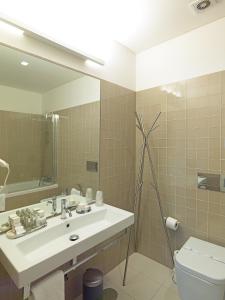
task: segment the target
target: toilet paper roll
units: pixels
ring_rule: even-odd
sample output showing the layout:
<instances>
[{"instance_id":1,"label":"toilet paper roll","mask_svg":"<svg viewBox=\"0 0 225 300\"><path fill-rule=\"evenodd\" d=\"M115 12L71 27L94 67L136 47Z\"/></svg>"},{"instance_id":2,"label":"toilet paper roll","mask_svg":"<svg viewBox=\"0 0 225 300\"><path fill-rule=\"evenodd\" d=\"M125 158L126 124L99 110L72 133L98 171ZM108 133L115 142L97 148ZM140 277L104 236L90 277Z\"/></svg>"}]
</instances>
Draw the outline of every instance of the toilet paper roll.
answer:
<instances>
[{"instance_id":1,"label":"toilet paper roll","mask_svg":"<svg viewBox=\"0 0 225 300\"><path fill-rule=\"evenodd\" d=\"M166 226L169 230L170 229L174 231L176 231L178 228L179 223L178 220L175 219L171 217L168 217L166 220Z\"/></svg>"}]
</instances>

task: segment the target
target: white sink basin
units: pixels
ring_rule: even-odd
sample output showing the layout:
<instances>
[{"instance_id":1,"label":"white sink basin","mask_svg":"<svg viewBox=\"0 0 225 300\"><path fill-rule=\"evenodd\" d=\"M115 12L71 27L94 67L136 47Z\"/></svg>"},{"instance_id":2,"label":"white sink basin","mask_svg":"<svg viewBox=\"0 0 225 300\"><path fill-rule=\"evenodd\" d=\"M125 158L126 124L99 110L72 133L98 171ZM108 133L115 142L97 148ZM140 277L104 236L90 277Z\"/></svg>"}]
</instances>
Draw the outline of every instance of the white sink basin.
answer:
<instances>
[{"instance_id":1,"label":"white sink basin","mask_svg":"<svg viewBox=\"0 0 225 300\"><path fill-rule=\"evenodd\" d=\"M10 240L4 235L0 236L0 260L14 281L18 288L24 287L67 262L71 260L76 260L77 256L116 234L133 224L134 218L132 213L107 205L101 207L97 207L91 204L92 211L83 215L80 215L74 212L72 217L65 220L61 220L60 216L48 220L48 226L45 228L21 238L14 240ZM69 239L72 234L77 234L80 238L74 242Z\"/></svg>"}]
</instances>

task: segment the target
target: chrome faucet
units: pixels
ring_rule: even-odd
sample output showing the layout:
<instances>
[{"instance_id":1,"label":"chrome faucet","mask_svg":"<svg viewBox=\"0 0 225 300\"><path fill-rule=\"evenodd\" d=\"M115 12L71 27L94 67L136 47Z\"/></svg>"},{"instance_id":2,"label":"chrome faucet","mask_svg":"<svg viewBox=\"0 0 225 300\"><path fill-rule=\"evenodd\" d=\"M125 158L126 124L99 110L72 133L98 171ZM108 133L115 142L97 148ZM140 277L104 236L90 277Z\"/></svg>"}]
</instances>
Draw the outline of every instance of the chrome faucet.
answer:
<instances>
[{"instance_id":1,"label":"chrome faucet","mask_svg":"<svg viewBox=\"0 0 225 300\"><path fill-rule=\"evenodd\" d=\"M68 212L70 218L71 216L72 218L72 213L70 209L68 207L67 209L66 199L62 199L61 202L61 219L67 219L67 215L66 215Z\"/></svg>"}]
</instances>

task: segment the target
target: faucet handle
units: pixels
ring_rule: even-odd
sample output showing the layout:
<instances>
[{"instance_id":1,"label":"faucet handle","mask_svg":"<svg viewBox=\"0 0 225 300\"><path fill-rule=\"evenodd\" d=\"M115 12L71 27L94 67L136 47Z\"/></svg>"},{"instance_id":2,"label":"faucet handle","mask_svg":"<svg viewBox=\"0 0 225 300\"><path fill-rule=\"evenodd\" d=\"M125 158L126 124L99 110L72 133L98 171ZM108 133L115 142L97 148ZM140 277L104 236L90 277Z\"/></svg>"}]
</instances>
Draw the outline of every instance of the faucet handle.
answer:
<instances>
[{"instance_id":1,"label":"faucet handle","mask_svg":"<svg viewBox=\"0 0 225 300\"><path fill-rule=\"evenodd\" d=\"M53 196L50 200L47 201L48 204L52 204L53 202L57 200L57 196Z\"/></svg>"}]
</instances>

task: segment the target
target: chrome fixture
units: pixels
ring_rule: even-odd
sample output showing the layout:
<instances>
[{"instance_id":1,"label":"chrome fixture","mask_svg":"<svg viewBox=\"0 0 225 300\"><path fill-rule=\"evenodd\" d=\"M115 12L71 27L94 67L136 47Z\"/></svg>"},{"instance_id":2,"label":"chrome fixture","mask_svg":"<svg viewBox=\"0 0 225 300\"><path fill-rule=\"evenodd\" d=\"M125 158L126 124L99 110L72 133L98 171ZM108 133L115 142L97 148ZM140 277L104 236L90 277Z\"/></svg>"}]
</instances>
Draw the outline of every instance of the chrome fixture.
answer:
<instances>
[{"instance_id":1,"label":"chrome fixture","mask_svg":"<svg viewBox=\"0 0 225 300\"><path fill-rule=\"evenodd\" d=\"M79 183L74 186L77 187L80 192L80 195L84 197L85 195L84 189L83 188L81 184Z\"/></svg>"},{"instance_id":2,"label":"chrome fixture","mask_svg":"<svg viewBox=\"0 0 225 300\"><path fill-rule=\"evenodd\" d=\"M67 208L66 209L66 213L68 213L69 217L72 217L72 213L71 209Z\"/></svg>"},{"instance_id":3,"label":"chrome fixture","mask_svg":"<svg viewBox=\"0 0 225 300\"><path fill-rule=\"evenodd\" d=\"M141 133L143 141L141 148L139 168L137 180L135 191L135 197L133 209L135 217L134 232L134 237L135 251L137 251L138 245L138 239L140 216L141 204L143 185L143 175L144 171L145 159L146 157L148 159L150 170L149 169L153 182L149 184L151 184L155 191L157 200L159 207L160 211L160 215L167 241L170 253L171 259L172 264L174 265L173 256L173 251L171 245L169 236L164 219L164 215L161 200L157 179L149 143L149 139L151 134L155 129L159 127L159 125L156 125L159 118L161 114L161 112L157 115L149 130L146 130L143 121L142 116L135 112L137 122L136 126ZM128 264L130 248L132 234L132 230L130 230L129 237L124 273L123 282L123 286L127 285L126 284L126 279Z\"/></svg>"},{"instance_id":4,"label":"chrome fixture","mask_svg":"<svg viewBox=\"0 0 225 300\"><path fill-rule=\"evenodd\" d=\"M67 218L66 213L66 199L62 199L61 202L61 219L66 219Z\"/></svg>"},{"instance_id":5,"label":"chrome fixture","mask_svg":"<svg viewBox=\"0 0 225 300\"><path fill-rule=\"evenodd\" d=\"M52 124L53 143L53 171L54 177L52 177L52 182L56 182L57 178L57 173L58 171L57 166L58 154L57 150L58 144L58 129L60 117L59 115L53 112L49 112L45 114L45 118L46 120L51 122Z\"/></svg>"},{"instance_id":6,"label":"chrome fixture","mask_svg":"<svg viewBox=\"0 0 225 300\"><path fill-rule=\"evenodd\" d=\"M220 192L225 192L225 175L223 174L202 173L201 173L199 171L197 174L197 186L200 190L201 189L213 191Z\"/></svg>"},{"instance_id":7,"label":"chrome fixture","mask_svg":"<svg viewBox=\"0 0 225 300\"><path fill-rule=\"evenodd\" d=\"M67 219L67 212L70 218L71 216L72 218L72 213L70 209L68 208L67 207L66 199L62 199L61 202L61 219Z\"/></svg>"},{"instance_id":8,"label":"chrome fixture","mask_svg":"<svg viewBox=\"0 0 225 300\"><path fill-rule=\"evenodd\" d=\"M57 211L57 196L54 196L52 199L47 202L48 203L52 204L52 214L55 215L56 215Z\"/></svg>"},{"instance_id":9,"label":"chrome fixture","mask_svg":"<svg viewBox=\"0 0 225 300\"><path fill-rule=\"evenodd\" d=\"M76 213L79 214L83 214L87 213L91 211L91 207L88 203L88 205L78 205L76 208Z\"/></svg>"},{"instance_id":10,"label":"chrome fixture","mask_svg":"<svg viewBox=\"0 0 225 300\"><path fill-rule=\"evenodd\" d=\"M79 239L79 235L76 234L72 234L69 238L70 241L75 241Z\"/></svg>"},{"instance_id":11,"label":"chrome fixture","mask_svg":"<svg viewBox=\"0 0 225 300\"><path fill-rule=\"evenodd\" d=\"M52 184L54 182L52 177L50 176L43 176L39 181L39 187L43 186L47 186Z\"/></svg>"}]
</instances>

